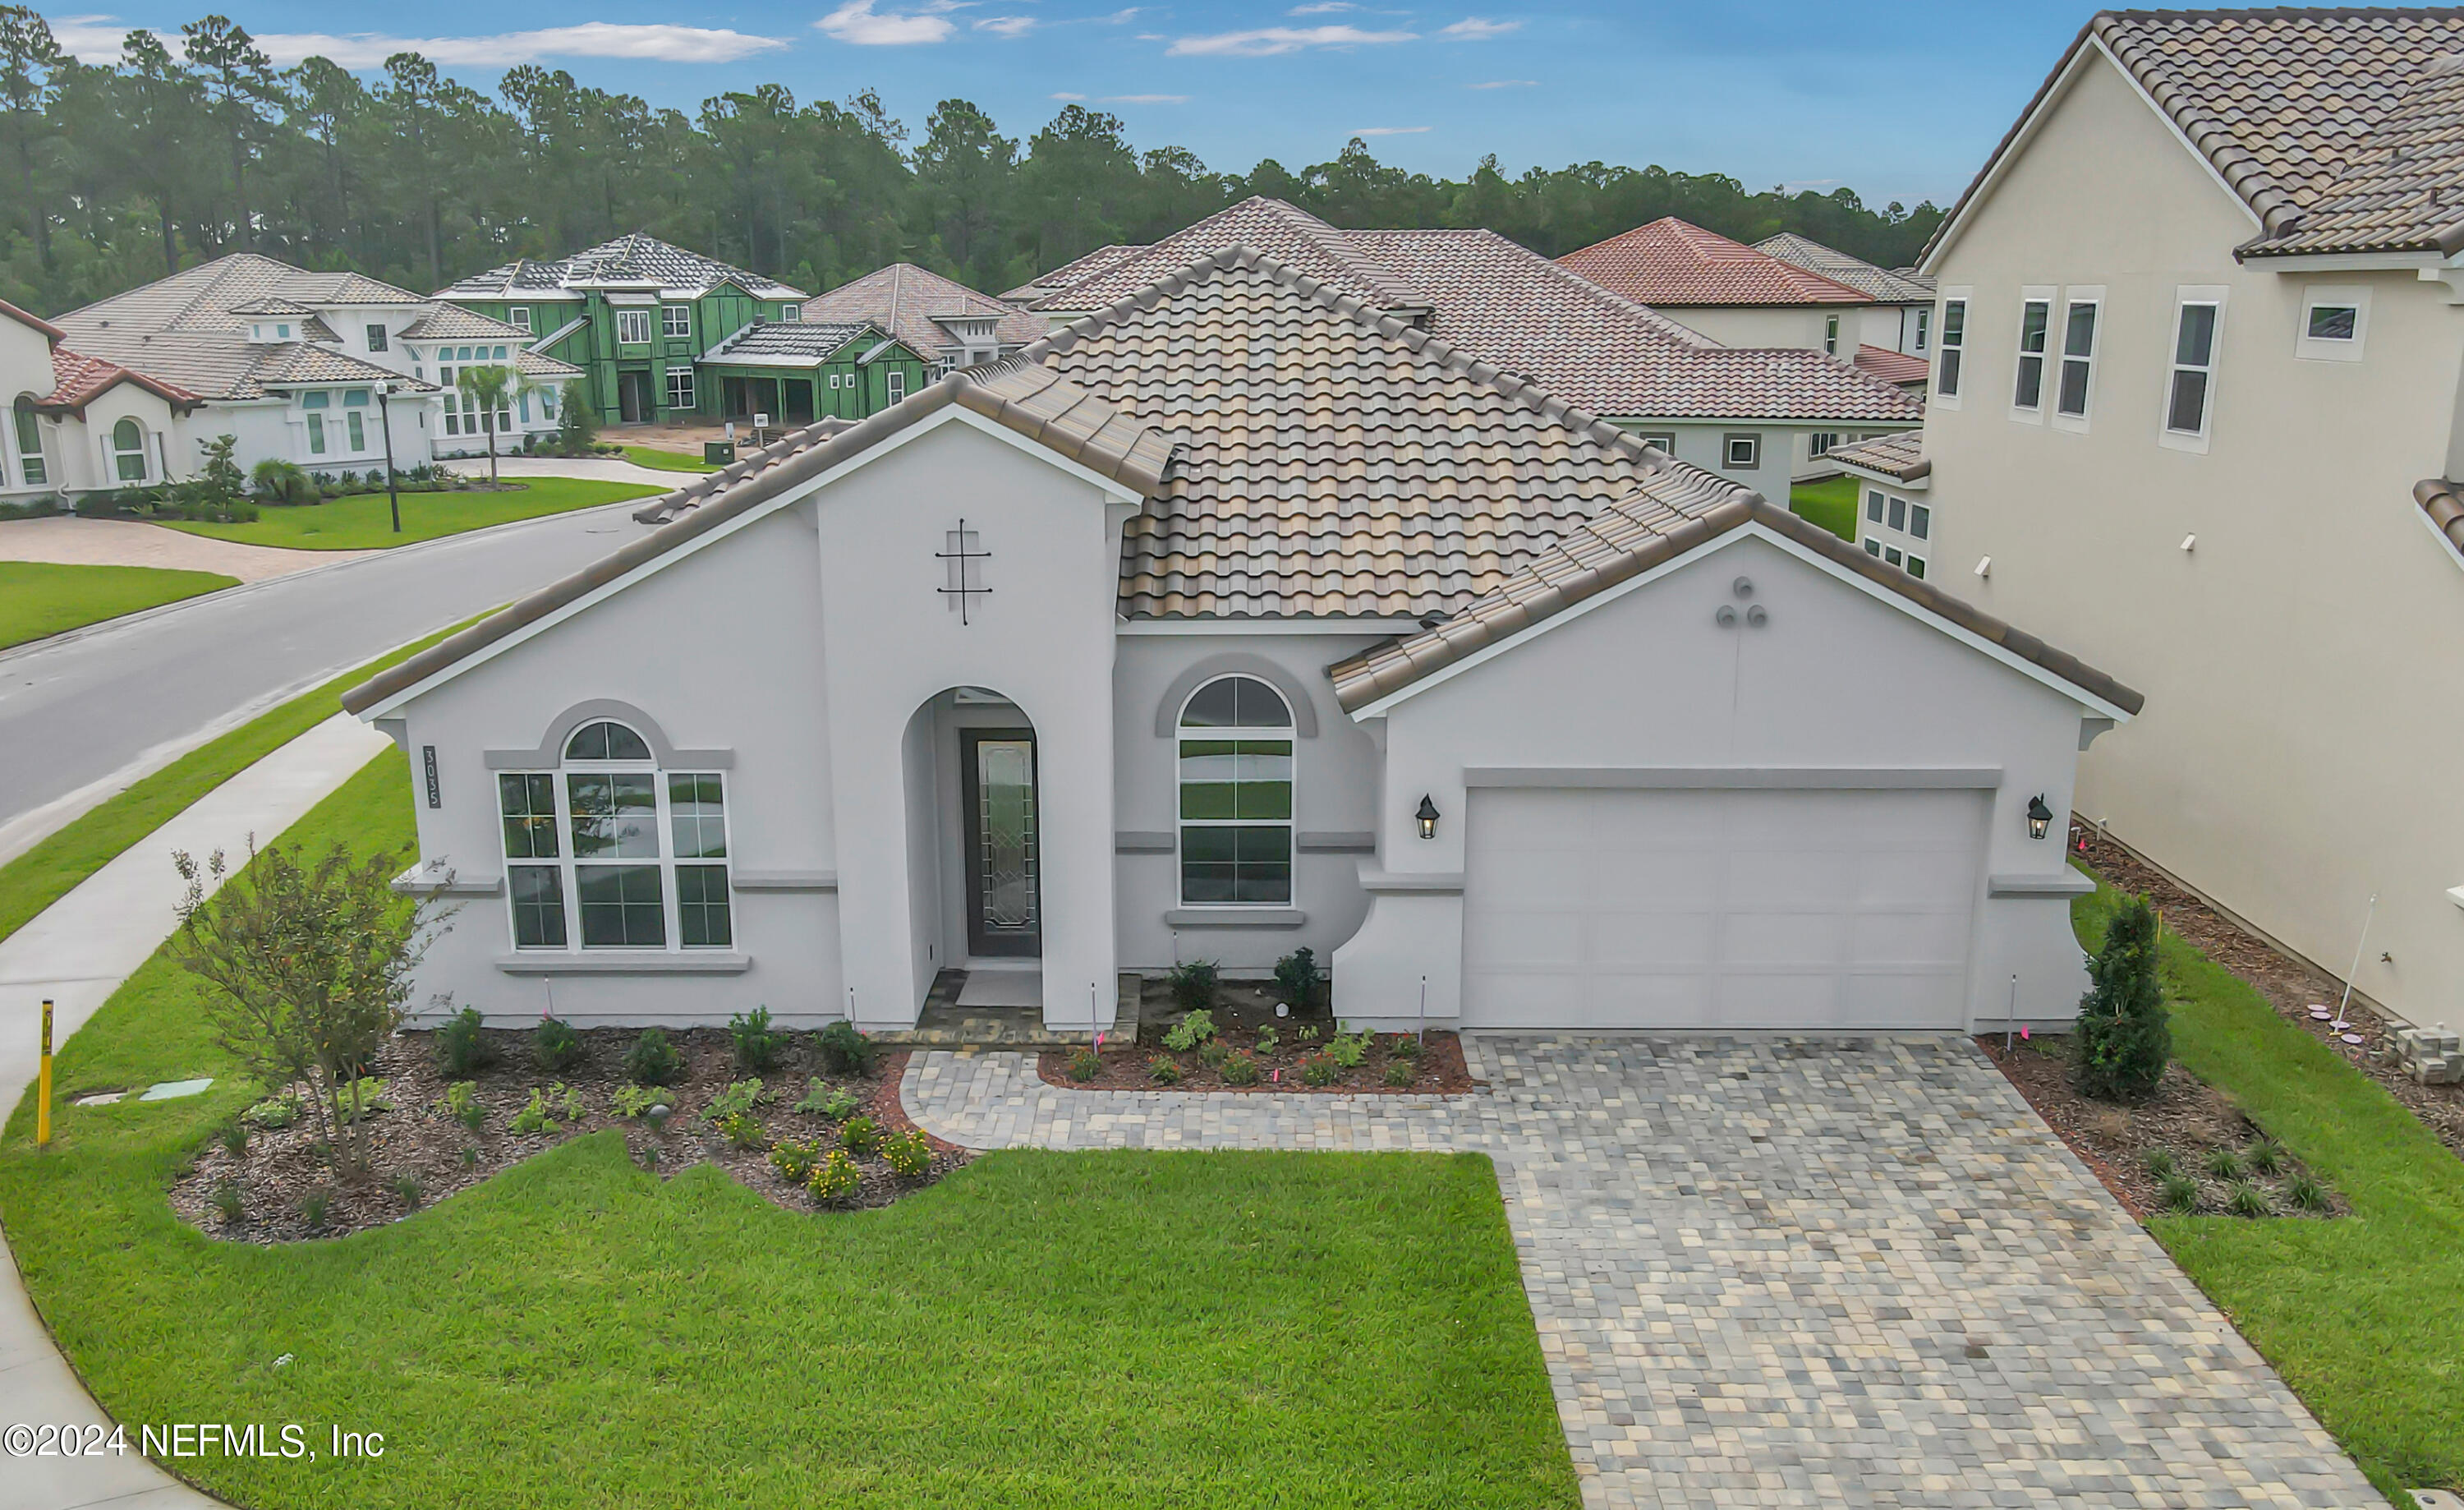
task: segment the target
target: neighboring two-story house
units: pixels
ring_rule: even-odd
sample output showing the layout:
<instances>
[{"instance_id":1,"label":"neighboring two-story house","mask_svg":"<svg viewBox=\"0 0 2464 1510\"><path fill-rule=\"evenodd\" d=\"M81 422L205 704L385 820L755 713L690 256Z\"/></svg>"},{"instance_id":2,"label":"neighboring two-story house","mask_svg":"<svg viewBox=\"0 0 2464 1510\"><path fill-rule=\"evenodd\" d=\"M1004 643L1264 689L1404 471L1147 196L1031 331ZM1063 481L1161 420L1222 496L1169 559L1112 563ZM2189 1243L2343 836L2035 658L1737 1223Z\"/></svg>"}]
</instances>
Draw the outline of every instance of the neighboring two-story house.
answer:
<instances>
[{"instance_id":1,"label":"neighboring two-story house","mask_svg":"<svg viewBox=\"0 0 2464 1510\"><path fill-rule=\"evenodd\" d=\"M2100 741L2083 762L2078 812L2288 948L2340 975L2359 957L2355 988L2415 1021L2455 1020L2464 969L2464 792L2445 778L2464 742L2464 698L2442 657L2464 637L2464 10L2105 12L2088 24L1939 231L1921 266L1940 283L1933 390L1920 455L1858 455L1870 550L1908 553L1921 505L1932 582L2076 648L2148 693L2149 716Z\"/></svg>"},{"instance_id":2,"label":"neighboring two-story house","mask_svg":"<svg viewBox=\"0 0 2464 1510\"><path fill-rule=\"evenodd\" d=\"M930 378L1008 357L1046 332L1047 322L1011 302L984 294L915 265L897 262L835 288L808 302L804 319L813 322L869 324L930 363Z\"/></svg>"},{"instance_id":3,"label":"neighboring two-story house","mask_svg":"<svg viewBox=\"0 0 2464 1510\"><path fill-rule=\"evenodd\" d=\"M721 343L696 365L703 411L722 420L799 427L820 418L862 419L921 389L937 365L869 322L820 322L809 317L796 323L756 322Z\"/></svg>"},{"instance_id":4,"label":"neighboring two-story house","mask_svg":"<svg viewBox=\"0 0 2464 1510\"><path fill-rule=\"evenodd\" d=\"M1860 366L1867 353L1894 353L1922 360L1928 354L1935 292L1932 280L1912 269L1886 269L1795 233L1780 233L1753 245L1755 250L1868 295L1888 318L1877 319L1871 311L1859 317L1857 329Z\"/></svg>"},{"instance_id":5,"label":"neighboring two-story house","mask_svg":"<svg viewBox=\"0 0 2464 1510\"><path fill-rule=\"evenodd\" d=\"M1910 430L1923 419L1920 401L1894 386L1815 351L1791 348L1731 349L1585 278L1491 231L1448 229L1340 230L1287 203L1261 197L1243 202L1148 247L1106 247L1013 291L1057 328L1136 292L1194 257L1235 244L1261 247L1375 309L1453 343L1685 460L1782 501L1807 455L1849 436Z\"/></svg>"},{"instance_id":6,"label":"neighboring two-story house","mask_svg":"<svg viewBox=\"0 0 2464 1510\"><path fill-rule=\"evenodd\" d=\"M696 364L715 347L756 322L796 322L803 318L804 292L783 283L701 255L638 233L556 260L520 259L456 281L435 297L535 336L534 350L582 368L581 389L605 423L635 423L720 413L698 390Z\"/></svg>"}]
</instances>

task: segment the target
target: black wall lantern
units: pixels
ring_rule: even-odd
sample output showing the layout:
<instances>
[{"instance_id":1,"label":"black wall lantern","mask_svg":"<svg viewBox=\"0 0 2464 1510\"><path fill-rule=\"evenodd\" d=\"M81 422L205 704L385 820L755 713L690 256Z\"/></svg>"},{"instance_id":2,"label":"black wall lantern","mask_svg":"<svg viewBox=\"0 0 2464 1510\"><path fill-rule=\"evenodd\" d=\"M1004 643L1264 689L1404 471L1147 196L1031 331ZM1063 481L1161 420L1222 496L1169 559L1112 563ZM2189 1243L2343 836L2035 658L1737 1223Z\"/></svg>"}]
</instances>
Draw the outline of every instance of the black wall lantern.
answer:
<instances>
[{"instance_id":1,"label":"black wall lantern","mask_svg":"<svg viewBox=\"0 0 2464 1510\"><path fill-rule=\"evenodd\" d=\"M2030 800L2026 812L2029 834L2033 840L2041 840L2046 836L2054 814L2047 805L2043 793L2039 794Z\"/></svg>"},{"instance_id":2,"label":"black wall lantern","mask_svg":"<svg viewBox=\"0 0 2464 1510\"><path fill-rule=\"evenodd\" d=\"M1424 793L1419 804L1416 813L1419 835L1422 839L1433 839L1436 833L1440 813L1430 795Z\"/></svg>"}]
</instances>

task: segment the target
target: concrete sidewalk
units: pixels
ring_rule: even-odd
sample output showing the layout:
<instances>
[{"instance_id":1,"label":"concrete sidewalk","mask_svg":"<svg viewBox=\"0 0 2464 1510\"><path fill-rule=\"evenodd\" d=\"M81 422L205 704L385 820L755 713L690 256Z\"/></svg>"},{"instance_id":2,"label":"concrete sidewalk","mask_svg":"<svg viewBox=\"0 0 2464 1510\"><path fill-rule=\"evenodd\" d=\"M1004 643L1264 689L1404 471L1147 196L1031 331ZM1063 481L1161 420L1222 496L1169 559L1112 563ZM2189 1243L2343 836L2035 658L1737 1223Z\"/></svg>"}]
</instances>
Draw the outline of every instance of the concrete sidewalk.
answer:
<instances>
[{"instance_id":1,"label":"concrete sidewalk","mask_svg":"<svg viewBox=\"0 0 2464 1510\"><path fill-rule=\"evenodd\" d=\"M649 484L671 491L706 474L644 468L621 457L554 457L510 456L497 459L498 477L508 481L536 477L568 477ZM453 459L448 464L464 476L484 480L488 474L486 457Z\"/></svg>"},{"instance_id":2,"label":"concrete sidewalk","mask_svg":"<svg viewBox=\"0 0 2464 1510\"><path fill-rule=\"evenodd\" d=\"M70 565L110 565L204 571L229 576L247 584L375 554L374 550L322 551L264 546L198 536L149 522L122 520L94 520L66 516L0 522L0 560Z\"/></svg>"},{"instance_id":3,"label":"concrete sidewalk","mask_svg":"<svg viewBox=\"0 0 2464 1510\"><path fill-rule=\"evenodd\" d=\"M386 738L345 715L336 715L231 779L116 858L4 941L0 941L0 1104L12 1106L37 1072L39 1002L55 1000L55 1051L172 934L185 886L170 863L174 850L203 857L219 848L235 862L245 857L252 834L259 845L272 841L387 745ZM108 1421L52 1343L0 1239L0 1421L78 1424ZM104 1504L137 1510L218 1503L171 1478L135 1453L133 1425L131 1452L121 1457L10 1459L0 1477L0 1510L69 1510Z\"/></svg>"}]
</instances>

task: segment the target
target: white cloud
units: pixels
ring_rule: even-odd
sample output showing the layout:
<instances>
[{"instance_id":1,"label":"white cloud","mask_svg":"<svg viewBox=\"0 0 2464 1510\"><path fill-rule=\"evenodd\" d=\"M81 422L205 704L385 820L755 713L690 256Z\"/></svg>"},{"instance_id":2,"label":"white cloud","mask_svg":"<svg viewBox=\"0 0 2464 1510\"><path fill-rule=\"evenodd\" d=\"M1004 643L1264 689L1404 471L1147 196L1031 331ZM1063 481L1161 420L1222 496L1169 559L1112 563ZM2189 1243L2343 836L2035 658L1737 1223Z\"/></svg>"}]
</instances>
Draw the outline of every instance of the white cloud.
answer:
<instances>
[{"instance_id":1,"label":"white cloud","mask_svg":"<svg viewBox=\"0 0 2464 1510\"><path fill-rule=\"evenodd\" d=\"M1427 125L1402 127L1375 127L1358 128L1348 134L1356 137L1367 138L1427 133L1434 128Z\"/></svg>"},{"instance_id":2,"label":"white cloud","mask_svg":"<svg viewBox=\"0 0 2464 1510\"><path fill-rule=\"evenodd\" d=\"M1495 21L1478 17L1468 17L1440 29L1439 35L1458 40L1485 40L1516 31L1524 24L1521 20Z\"/></svg>"},{"instance_id":3,"label":"white cloud","mask_svg":"<svg viewBox=\"0 0 2464 1510\"><path fill-rule=\"evenodd\" d=\"M944 12L957 8L950 0L932 0L913 11L884 14L875 13L876 0L849 0L813 25L831 38L853 45L868 46L931 44L946 41L956 29Z\"/></svg>"},{"instance_id":4,"label":"white cloud","mask_svg":"<svg viewBox=\"0 0 2464 1510\"><path fill-rule=\"evenodd\" d=\"M1349 0L1317 0L1317 2L1296 6L1287 11L1287 14L1294 17L1358 11L1364 8Z\"/></svg>"},{"instance_id":5,"label":"white cloud","mask_svg":"<svg viewBox=\"0 0 2464 1510\"><path fill-rule=\"evenodd\" d=\"M1054 100L1074 102L1079 101L1084 101L1089 98L1083 94L1071 92L1055 92L1048 97Z\"/></svg>"},{"instance_id":6,"label":"white cloud","mask_svg":"<svg viewBox=\"0 0 2464 1510\"><path fill-rule=\"evenodd\" d=\"M1098 102L1125 104L1144 104L1179 103L1186 102L1190 97L1183 95L1160 94L1133 94L1102 97Z\"/></svg>"},{"instance_id":7,"label":"white cloud","mask_svg":"<svg viewBox=\"0 0 2464 1510\"><path fill-rule=\"evenodd\" d=\"M1008 15L978 19L971 24L974 30L990 32L1004 38L1022 36L1039 24L1038 18L1020 15Z\"/></svg>"},{"instance_id":8,"label":"white cloud","mask_svg":"<svg viewBox=\"0 0 2464 1510\"><path fill-rule=\"evenodd\" d=\"M1177 38L1167 50L1171 56L1266 56L1309 49L1406 42L1417 39L1418 33L1401 31L1369 31L1349 25L1324 25L1308 28L1281 27Z\"/></svg>"},{"instance_id":9,"label":"white cloud","mask_svg":"<svg viewBox=\"0 0 2464 1510\"><path fill-rule=\"evenodd\" d=\"M1537 86L1538 80L1524 78L1511 78L1482 81L1469 84L1464 87L1476 90L1491 90L1505 88Z\"/></svg>"},{"instance_id":10,"label":"white cloud","mask_svg":"<svg viewBox=\"0 0 2464 1510\"><path fill-rule=\"evenodd\" d=\"M594 22L566 27L486 35L408 37L377 33L256 34L253 40L276 65L290 65L311 56L323 56L350 70L375 69L396 53L417 53L443 66L501 68L552 56L643 59L675 63L727 63L786 45L782 40L732 31L654 24L634 25ZM127 30L106 14L67 17L54 24L54 33L65 49L90 64L117 61ZM157 33L176 56L185 39Z\"/></svg>"}]
</instances>

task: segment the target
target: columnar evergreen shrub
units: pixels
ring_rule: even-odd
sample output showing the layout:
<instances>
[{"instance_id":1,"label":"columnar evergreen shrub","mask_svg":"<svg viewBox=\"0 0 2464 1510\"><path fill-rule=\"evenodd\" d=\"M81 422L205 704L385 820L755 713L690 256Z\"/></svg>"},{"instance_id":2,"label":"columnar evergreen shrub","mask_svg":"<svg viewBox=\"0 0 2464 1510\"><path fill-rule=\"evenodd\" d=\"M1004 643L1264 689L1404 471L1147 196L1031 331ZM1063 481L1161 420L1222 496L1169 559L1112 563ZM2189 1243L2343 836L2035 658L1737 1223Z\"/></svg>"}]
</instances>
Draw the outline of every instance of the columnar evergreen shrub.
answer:
<instances>
[{"instance_id":1,"label":"columnar evergreen shrub","mask_svg":"<svg viewBox=\"0 0 2464 1510\"><path fill-rule=\"evenodd\" d=\"M2082 1000L2076 1032L2076 1081L2082 1094L2099 1099L2134 1102L2152 1093L2163 1077L2170 1054L2170 1033L2158 971L2158 925L2153 910L2144 898L2131 898L2117 911L2090 968L2092 988Z\"/></svg>"}]
</instances>

